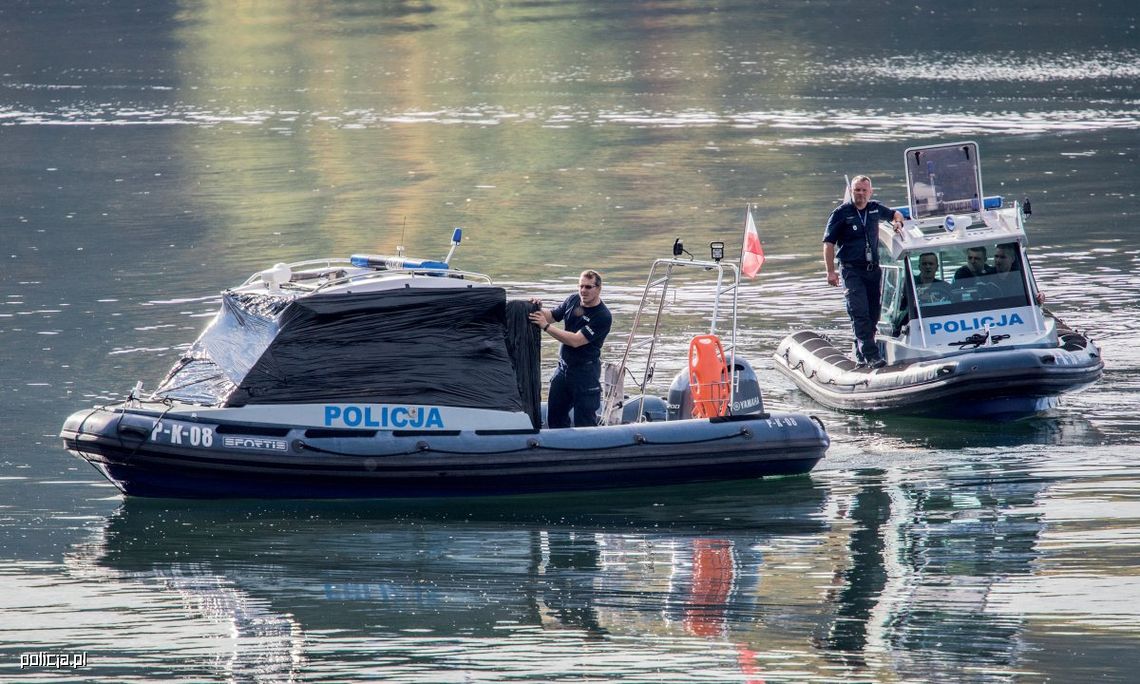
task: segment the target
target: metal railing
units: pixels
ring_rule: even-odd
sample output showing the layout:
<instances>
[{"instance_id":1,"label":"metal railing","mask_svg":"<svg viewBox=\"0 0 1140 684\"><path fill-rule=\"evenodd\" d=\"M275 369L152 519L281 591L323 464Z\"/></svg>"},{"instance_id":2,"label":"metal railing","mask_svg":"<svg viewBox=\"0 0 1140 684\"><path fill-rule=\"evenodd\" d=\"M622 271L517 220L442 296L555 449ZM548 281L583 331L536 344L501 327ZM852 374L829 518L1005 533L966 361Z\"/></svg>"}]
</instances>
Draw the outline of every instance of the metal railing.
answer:
<instances>
[{"instance_id":1,"label":"metal railing","mask_svg":"<svg viewBox=\"0 0 1140 684\"><path fill-rule=\"evenodd\" d=\"M602 415L602 424L612 424L622 419L617 410L624 400L624 377L628 371L641 396L637 415L642 416L645 390L652 378L654 365L653 360L669 290L677 269L697 268L705 272L716 272L716 284L712 300L712 309L709 334L715 336L722 313L722 300L731 293L730 315L731 327L729 345L722 345L728 360L730 374L729 408L734 400L737 379L735 363L738 299L740 280L739 268L735 263L718 261L703 261L673 258L655 260L650 270L639 306L635 315L620 362L605 391ZM644 369L639 380L628 369L632 352L646 347L648 351ZM656 292L656 311L651 315L652 323L642 321L648 305ZM726 275L730 282L725 285Z\"/></svg>"}]
</instances>

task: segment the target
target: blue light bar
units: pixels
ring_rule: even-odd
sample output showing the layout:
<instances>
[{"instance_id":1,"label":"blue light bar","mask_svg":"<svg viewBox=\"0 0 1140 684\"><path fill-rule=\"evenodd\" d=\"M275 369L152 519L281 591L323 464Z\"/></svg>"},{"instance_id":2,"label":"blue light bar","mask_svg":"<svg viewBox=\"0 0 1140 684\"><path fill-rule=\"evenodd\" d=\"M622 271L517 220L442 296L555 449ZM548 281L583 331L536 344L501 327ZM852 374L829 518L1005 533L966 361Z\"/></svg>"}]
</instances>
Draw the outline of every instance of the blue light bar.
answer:
<instances>
[{"instance_id":1,"label":"blue light bar","mask_svg":"<svg viewBox=\"0 0 1140 684\"><path fill-rule=\"evenodd\" d=\"M352 254L349 260L352 265L362 268L371 268L379 270L420 269L449 270L449 265L443 262L385 255Z\"/></svg>"},{"instance_id":2,"label":"blue light bar","mask_svg":"<svg viewBox=\"0 0 1140 684\"><path fill-rule=\"evenodd\" d=\"M990 196L983 199L983 209L986 210L1000 209L1003 205L1003 196ZM897 209L903 215L905 219L911 219L909 207L905 206Z\"/></svg>"}]
</instances>

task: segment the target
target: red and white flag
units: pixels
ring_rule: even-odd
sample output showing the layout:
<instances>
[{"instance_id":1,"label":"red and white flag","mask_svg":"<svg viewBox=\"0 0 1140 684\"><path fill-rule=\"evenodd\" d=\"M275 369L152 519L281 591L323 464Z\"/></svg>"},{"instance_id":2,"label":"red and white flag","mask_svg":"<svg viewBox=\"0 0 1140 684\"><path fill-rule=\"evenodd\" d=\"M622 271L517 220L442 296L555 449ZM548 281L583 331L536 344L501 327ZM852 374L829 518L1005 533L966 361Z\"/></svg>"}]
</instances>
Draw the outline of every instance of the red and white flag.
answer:
<instances>
[{"instance_id":1,"label":"red and white flag","mask_svg":"<svg viewBox=\"0 0 1140 684\"><path fill-rule=\"evenodd\" d=\"M765 256L750 209L746 210L746 219L741 260L741 271L747 278L754 278L759 272L765 260Z\"/></svg>"}]
</instances>

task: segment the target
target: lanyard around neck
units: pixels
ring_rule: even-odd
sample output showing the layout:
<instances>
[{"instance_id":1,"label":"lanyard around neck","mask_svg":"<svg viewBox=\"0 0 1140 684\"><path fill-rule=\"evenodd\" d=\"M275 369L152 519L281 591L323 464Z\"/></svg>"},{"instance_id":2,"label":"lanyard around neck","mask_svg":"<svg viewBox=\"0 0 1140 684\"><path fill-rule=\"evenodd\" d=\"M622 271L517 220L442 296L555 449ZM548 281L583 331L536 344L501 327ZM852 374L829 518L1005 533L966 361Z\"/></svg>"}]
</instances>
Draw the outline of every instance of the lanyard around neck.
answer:
<instances>
[{"instance_id":1,"label":"lanyard around neck","mask_svg":"<svg viewBox=\"0 0 1140 684\"><path fill-rule=\"evenodd\" d=\"M871 242L872 238L867 228L867 220L870 210L869 203L861 213L856 207L856 213L864 232L865 252L865 260L869 263L877 263L877 249L873 249Z\"/></svg>"}]
</instances>

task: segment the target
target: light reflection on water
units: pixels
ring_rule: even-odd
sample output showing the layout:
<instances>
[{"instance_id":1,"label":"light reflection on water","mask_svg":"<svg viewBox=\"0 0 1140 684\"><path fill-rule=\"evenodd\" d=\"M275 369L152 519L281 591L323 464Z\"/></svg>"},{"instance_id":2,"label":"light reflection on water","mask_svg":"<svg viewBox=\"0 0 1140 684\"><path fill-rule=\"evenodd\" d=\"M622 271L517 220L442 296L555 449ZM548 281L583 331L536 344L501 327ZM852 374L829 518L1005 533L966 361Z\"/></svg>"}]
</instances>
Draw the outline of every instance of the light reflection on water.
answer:
<instances>
[{"instance_id":1,"label":"light reflection on water","mask_svg":"<svg viewBox=\"0 0 1140 684\"><path fill-rule=\"evenodd\" d=\"M598 56L582 52L572 57L583 62L569 71L516 67L508 72L478 73L478 90L490 89L488 101L427 107L392 104L378 107L368 102L383 99L381 89L353 92L353 103L329 109L327 100L339 101L339 91L320 84L298 90L286 106L276 103L277 94L267 88L261 102L197 101L177 97L180 80L189 75L174 73L165 76L171 85L104 83L93 74L75 74L73 83L7 82L0 85L15 96L12 104L0 104L0 125L64 126L117 126L162 125L259 127L285 134L316 127L340 129L382 129L422 125L461 126L621 127L677 129L722 127L781 132L780 136L755 142L762 145L832 145L844 140L897 140L929 135L952 136L1075 133L1115 129L1136 130L1140 125L1136 99L1110 95L1114 89L1140 77L1140 55L1135 50L1020 54L1014 51L994 53L923 52L850 62L786 61L771 53L736 54L731 50L682 54L667 50L635 65L615 66L597 62ZM610 88L689 81L685 61L708 64L720 87L732 93L716 110L703 107L676 93L660 98L660 107L578 101L569 93L588 84ZM884 80L910 91L913 81L987 86L985 90L925 105L908 100L886 110L870 104L852 86ZM803 106L755 109L747 88L767 86L778 78L767 67L781 62L778 79L802 83L804 92L789 97ZM993 93L993 83L1075 83L1102 96L1094 99L1081 92L1070 92L1071 100L1022 91ZM427 81L433 86L468 80L470 75L443 67ZM42 105L18 103L56 92L77 91L80 101L65 104L54 98ZM575 86L534 103L529 89L568 84ZM283 79L278 67L252 72L269 84ZM290 74L293 79L310 80L320 72L301 67ZM811 93L835 87L831 97ZM365 68L360 65L338 65L348 71ZM370 78L393 79L391 72ZM242 98L256 97L257 88Z\"/></svg>"},{"instance_id":2,"label":"light reflection on water","mask_svg":"<svg viewBox=\"0 0 1140 684\"><path fill-rule=\"evenodd\" d=\"M1114 129L1135 130L1140 127L1140 117L1134 107L1058 109L1050 108L1046 111L949 111L944 107L929 113L906 110L828 109L815 102L811 108L764 111L667 110L599 111L578 108L549 111L541 109L515 110L493 105L459 110L403 111L352 110L341 113L323 113L318 116L300 116L294 111L254 110L243 112L218 112L194 109L164 109L102 108L61 112L0 110L0 120L12 125L65 126L98 126L177 125L212 127L222 125L257 126L288 133L298 128L326 127L350 129L369 129L416 125L465 126L536 125L545 127L608 126L643 128L703 128L725 126L743 130L782 130L782 136L756 144L785 146L832 145L845 139L864 140L902 140L919 136L959 136L1009 134L1076 133ZM836 137L834 130L849 132ZM829 130L831 135L817 134Z\"/></svg>"},{"instance_id":3,"label":"light reflection on water","mask_svg":"<svg viewBox=\"0 0 1140 684\"><path fill-rule=\"evenodd\" d=\"M820 70L833 71L847 77L866 75L904 80L914 80L998 82L1051 81L1085 81L1097 79L1134 79L1140 76L1140 53L1134 50L1098 51L1088 54L1043 52L1029 55L1012 52L1001 54L985 54L942 52L934 51L911 55L894 56L886 60L861 60L857 67L846 65L823 65Z\"/></svg>"}]
</instances>

